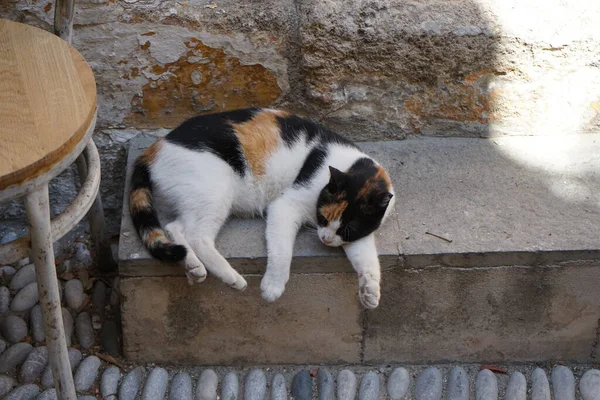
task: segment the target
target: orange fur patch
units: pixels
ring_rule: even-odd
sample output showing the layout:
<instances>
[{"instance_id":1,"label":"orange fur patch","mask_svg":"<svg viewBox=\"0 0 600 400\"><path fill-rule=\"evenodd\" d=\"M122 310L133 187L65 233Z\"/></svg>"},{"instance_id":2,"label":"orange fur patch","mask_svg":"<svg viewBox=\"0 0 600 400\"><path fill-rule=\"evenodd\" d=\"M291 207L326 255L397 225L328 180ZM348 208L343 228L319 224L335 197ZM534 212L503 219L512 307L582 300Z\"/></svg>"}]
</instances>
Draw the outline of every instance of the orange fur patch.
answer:
<instances>
[{"instance_id":1,"label":"orange fur patch","mask_svg":"<svg viewBox=\"0 0 600 400\"><path fill-rule=\"evenodd\" d=\"M161 150L162 146L163 138L159 139L146 149L139 159L140 161L141 162L147 165L151 165L154 161L159 151Z\"/></svg>"},{"instance_id":2,"label":"orange fur patch","mask_svg":"<svg viewBox=\"0 0 600 400\"><path fill-rule=\"evenodd\" d=\"M164 232L162 230L158 229L153 229L143 234L145 235L144 236L144 241L147 245L151 246L157 242L159 242L165 238Z\"/></svg>"},{"instance_id":3,"label":"orange fur patch","mask_svg":"<svg viewBox=\"0 0 600 400\"><path fill-rule=\"evenodd\" d=\"M371 192L376 188L378 182L383 181L385 182L388 191L391 187L391 181L387 173L381 166L377 166L377 173L372 177L367 180L363 186L359 191L356 198L361 198L367 195Z\"/></svg>"},{"instance_id":4,"label":"orange fur patch","mask_svg":"<svg viewBox=\"0 0 600 400\"><path fill-rule=\"evenodd\" d=\"M281 111L262 111L254 116L251 120L239 124L231 123L240 142L245 156L254 174L258 176L265 174L266 161L268 157L279 144L280 136L280 129L276 119L277 116L284 116L288 114Z\"/></svg>"},{"instance_id":5,"label":"orange fur patch","mask_svg":"<svg viewBox=\"0 0 600 400\"><path fill-rule=\"evenodd\" d=\"M137 189L131 192L130 197L130 211L134 212L145 209L151 208L152 195L149 190L145 188L140 188L142 189Z\"/></svg>"},{"instance_id":6,"label":"orange fur patch","mask_svg":"<svg viewBox=\"0 0 600 400\"><path fill-rule=\"evenodd\" d=\"M348 202L344 200L336 203L332 203L322 206L320 209L321 214L330 222L338 220L348 205Z\"/></svg>"}]
</instances>

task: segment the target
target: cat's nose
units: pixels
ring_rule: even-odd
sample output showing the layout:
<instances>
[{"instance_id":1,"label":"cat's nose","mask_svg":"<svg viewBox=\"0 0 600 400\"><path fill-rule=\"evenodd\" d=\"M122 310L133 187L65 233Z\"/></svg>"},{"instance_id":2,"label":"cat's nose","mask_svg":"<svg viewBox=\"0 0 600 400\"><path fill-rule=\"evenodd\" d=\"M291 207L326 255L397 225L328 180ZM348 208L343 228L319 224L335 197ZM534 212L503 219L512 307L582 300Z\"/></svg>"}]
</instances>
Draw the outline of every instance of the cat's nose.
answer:
<instances>
[{"instance_id":1,"label":"cat's nose","mask_svg":"<svg viewBox=\"0 0 600 400\"><path fill-rule=\"evenodd\" d=\"M322 240L324 244L331 244L332 242L333 241L323 237Z\"/></svg>"}]
</instances>

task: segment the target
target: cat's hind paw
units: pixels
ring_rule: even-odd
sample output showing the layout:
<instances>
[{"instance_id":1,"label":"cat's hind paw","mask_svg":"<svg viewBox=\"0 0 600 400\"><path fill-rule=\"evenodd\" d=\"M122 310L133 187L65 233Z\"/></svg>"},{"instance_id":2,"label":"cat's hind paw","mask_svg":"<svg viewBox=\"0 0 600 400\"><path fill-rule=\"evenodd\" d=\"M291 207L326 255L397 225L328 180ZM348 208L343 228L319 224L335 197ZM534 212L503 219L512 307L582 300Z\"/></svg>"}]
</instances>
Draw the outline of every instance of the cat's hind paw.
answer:
<instances>
[{"instance_id":1,"label":"cat's hind paw","mask_svg":"<svg viewBox=\"0 0 600 400\"><path fill-rule=\"evenodd\" d=\"M368 309L373 309L377 307L379 303L380 297L380 286L378 282L373 280L370 280L360 286L359 291L359 295L360 301L363 306Z\"/></svg>"},{"instance_id":2,"label":"cat's hind paw","mask_svg":"<svg viewBox=\"0 0 600 400\"><path fill-rule=\"evenodd\" d=\"M275 301L280 298L283 293L285 289L285 281L274 278L266 274L261 281L261 290L263 299L271 303Z\"/></svg>"},{"instance_id":3,"label":"cat's hind paw","mask_svg":"<svg viewBox=\"0 0 600 400\"><path fill-rule=\"evenodd\" d=\"M195 267L197 268L190 269L186 271L186 274L188 281L189 284L192 285L195 283L200 283L204 281L206 279L207 275L206 269L203 267Z\"/></svg>"}]
</instances>

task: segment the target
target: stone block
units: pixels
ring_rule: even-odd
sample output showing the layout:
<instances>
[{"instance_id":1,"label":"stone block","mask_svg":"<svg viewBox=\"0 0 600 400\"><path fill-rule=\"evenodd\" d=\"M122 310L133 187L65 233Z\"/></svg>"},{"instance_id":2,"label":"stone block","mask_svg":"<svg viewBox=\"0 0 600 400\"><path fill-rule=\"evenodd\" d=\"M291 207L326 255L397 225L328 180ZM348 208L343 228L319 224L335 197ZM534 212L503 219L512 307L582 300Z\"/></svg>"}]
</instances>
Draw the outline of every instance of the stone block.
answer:
<instances>
[{"instance_id":1,"label":"stone block","mask_svg":"<svg viewBox=\"0 0 600 400\"><path fill-rule=\"evenodd\" d=\"M260 296L260 276L246 276L249 286L245 292L237 292L211 277L201 284L190 286L184 277L138 278L122 279L121 286L123 298L122 313L125 356L132 362L146 362L191 363L195 365L234 365L325 363L356 363L360 361L360 340L361 336L360 315L355 275L339 273L335 274L293 274L281 299L273 304L265 303Z\"/></svg>"},{"instance_id":2,"label":"stone block","mask_svg":"<svg viewBox=\"0 0 600 400\"><path fill-rule=\"evenodd\" d=\"M596 289L600 270L600 263L596 263L543 267L468 268L434 268L403 270L385 273L382 279L382 298L379 308L365 313L365 335L364 362L373 364L397 362L412 363L444 361L479 362L569 360L592 363L597 339L597 327L600 316L600 298Z\"/></svg>"}]
</instances>

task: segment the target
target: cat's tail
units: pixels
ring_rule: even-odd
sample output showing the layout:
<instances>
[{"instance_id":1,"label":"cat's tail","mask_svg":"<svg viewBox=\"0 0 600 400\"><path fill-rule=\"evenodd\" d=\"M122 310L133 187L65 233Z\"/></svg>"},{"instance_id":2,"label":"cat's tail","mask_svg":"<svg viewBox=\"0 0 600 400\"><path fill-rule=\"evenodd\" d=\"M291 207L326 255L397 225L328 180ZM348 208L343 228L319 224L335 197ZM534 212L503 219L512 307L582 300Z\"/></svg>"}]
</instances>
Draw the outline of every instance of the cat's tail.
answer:
<instances>
[{"instance_id":1,"label":"cat's tail","mask_svg":"<svg viewBox=\"0 0 600 400\"><path fill-rule=\"evenodd\" d=\"M129 209L133 223L145 246L153 257L165 262L177 262L182 260L186 257L187 251L185 247L171 242L161 227L156 210L154 206L149 168L161 147L161 141L158 141L148 148L136 161L131 181L131 190L129 198Z\"/></svg>"}]
</instances>

